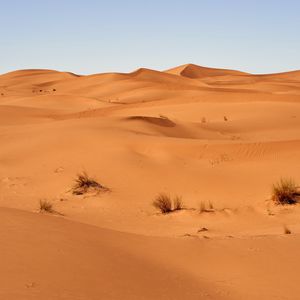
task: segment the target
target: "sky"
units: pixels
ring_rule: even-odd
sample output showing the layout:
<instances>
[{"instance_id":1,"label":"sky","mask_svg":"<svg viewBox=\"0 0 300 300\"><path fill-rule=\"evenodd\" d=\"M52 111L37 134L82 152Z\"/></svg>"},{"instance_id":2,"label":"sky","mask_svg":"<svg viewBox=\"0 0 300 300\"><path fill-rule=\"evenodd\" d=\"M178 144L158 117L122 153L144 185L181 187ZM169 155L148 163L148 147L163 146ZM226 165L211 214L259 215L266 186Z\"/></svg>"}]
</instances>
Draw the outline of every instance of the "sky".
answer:
<instances>
[{"instance_id":1,"label":"sky","mask_svg":"<svg viewBox=\"0 0 300 300\"><path fill-rule=\"evenodd\" d=\"M142 0L0 0L1 7L0 18L0 73L21 69L43 68L85 74L108 72L130 72L141 67L162 70L189 63L210 67L235 69L255 73L269 73L300 69L300 0Z\"/></svg>"}]
</instances>

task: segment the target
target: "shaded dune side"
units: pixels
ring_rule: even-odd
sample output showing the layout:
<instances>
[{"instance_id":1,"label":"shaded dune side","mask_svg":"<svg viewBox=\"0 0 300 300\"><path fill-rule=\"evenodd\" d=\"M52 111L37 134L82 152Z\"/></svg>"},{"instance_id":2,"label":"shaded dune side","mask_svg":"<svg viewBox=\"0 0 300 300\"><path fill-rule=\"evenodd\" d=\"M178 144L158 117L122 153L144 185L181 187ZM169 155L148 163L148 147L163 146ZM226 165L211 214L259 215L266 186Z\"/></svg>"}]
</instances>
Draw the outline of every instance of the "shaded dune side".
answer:
<instances>
[{"instance_id":1,"label":"shaded dune side","mask_svg":"<svg viewBox=\"0 0 300 300\"><path fill-rule=\"evenodd\" d=\"M120 119L126 122L121 124L123 126L118 125L118 127L131 132L146 135L158 136L170 138L188 139L209 140L229 140L232 138L231 135L224 134L221 131L203 127L201 123L196 123L182 122L178 123L162 115L160 117L146 116L131 116Z\"/></svg>"},{"instance_id":2,"label":"shaded dune side","mask_svg":"<svg viewBox=\"0 0 300 300\"><path fill-rule=\"evenodd\" d=\"M215 296L213 291L204 284L195 279L179 266L174 265L171 260L159 255L160 250L164 253L170 246L166 241L161 248L159 241L140 236L116 232L48 216L22 212L17 210L0 208L0 235L2 246L0 250L1 260L0 287L0 298L8 300L27 299L62 299L66 300L97 299L207 299L206 295L210 295L210 299L224 299ZM148 246L153 249L147 251Z\"/></svg>"},{"instance_id":3,"label":"shaded dune side","mask_svg":"<svg viewBox=\"0 0 300 300\"><path fill-rule=\"evenodd\" d=\"M176 123L165 117L159 117L161 118L155 117L137 116L132 116L125 119L129 120L133 120L144 121L148 123L153 124L164 127L175 127L176 125Z\"/></svg>"}]
</instances>

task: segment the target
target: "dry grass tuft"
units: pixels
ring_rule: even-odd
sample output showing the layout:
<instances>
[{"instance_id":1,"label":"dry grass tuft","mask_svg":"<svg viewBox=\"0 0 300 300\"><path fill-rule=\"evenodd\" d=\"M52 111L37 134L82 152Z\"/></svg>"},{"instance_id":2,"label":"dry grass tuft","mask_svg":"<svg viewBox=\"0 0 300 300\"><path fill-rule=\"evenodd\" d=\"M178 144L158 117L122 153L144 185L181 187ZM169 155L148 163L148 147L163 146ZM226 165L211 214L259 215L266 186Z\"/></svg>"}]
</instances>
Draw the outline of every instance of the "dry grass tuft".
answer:
<instances>
[{"instance_id":1,"label":"dry grass tuft","mask_svg":"<svg viewBox=\"0 0 300 300\"><path fill-rule=\"evenodd\" d=\"M199 213L210 212L215 212L214 206L212 202L211 201L205 202L206 201L201 201L199 207Z\"/></svg>"},{"instance_id":2,"label":"dry grass tuft","mask_svg":"<svg viewBox=\"0 0 300 300\"><path fill-rule=\"evenodd\" d=\"M279 182L273 185L272 192L272 198L275 202L275 203L283 205L288 204L296 204L299 200L300 193L293 179L282 178Z\"/></svg>"},{"instance_id":3,"label":"dry grass tuft","mask_svg":"<svg viewBox=\"0 0 300 300\"><path fill-rule=\"evenodd\" d=\"M173 200L173 208L174 212L176 210L182 210L183 208L183 202L181 197L180 196L176 196Z\"/></svg>"},{"instance_id":4,"label":"dry grass tuft","mask_svg":"<svg viewBox=\"0 0 300 300\"><path fill-rule=\"evenodd\" d=\"M284 226L284 234L291 234L291 231L288 227Z\"/></svg>"},{"instance_id":5,"label":"dry grass tuft","mask_svg":"<svg viewBox=\"0 0 300 300\"><path fill-rule=\"evenodd\" d=\"M86 172L84 172L79 174L78 174L76 179L75 180L75 184L74 184L72 193L75 195L81 195L86 193L90 191L91 190L97 191L104 190L108 190L107 188L103 186L99 183L93 178L89 176Z\"/></svg>"},{"instance_id":6,"label":"dry grass tuft","mask_svg":"<svg viewBox=\"0 0 300 300\"><path fill-rule=\"evenodd\" d=\"M40 212L54 213L55 212L53 208L53 204L50 202L46 200L40 200L39 207Z\"/></svg>"},{"instance_id":7,"label":"dry grass tuft","mask_svg":"<svg viewBox=\"0 0 300 300\"><path fill-rule=\"evenodd\" d=\"M204 201L201 201L199 207L199 212L202 213L206 211L206 205Z\"/></svg>"},{"instance_id":8,"label":"dry grass tuft","mask_svg":"<svg viewBox=\"0 0 300 300\"><path fill-rule=\"evenodd\" d=\"M178 196L177 196L173 199L168 195L164 193L160 193L155 199L152 204L156 209L160 210L162 214L170 213L174 211L181 210L184 208L182 198Z\"/></svg>"},{"instance_id":9,"label":"dry grass tuft","mask_svg":"<svg viewBox=\"0 0 300 300\"><path fill-rule=\"evenodd\" d=\"M153 206L159 210L164 214L172 212L172 202L170 196L166 194L162 193L158 195L153 202Z\"/></svg>"}]
</instances>

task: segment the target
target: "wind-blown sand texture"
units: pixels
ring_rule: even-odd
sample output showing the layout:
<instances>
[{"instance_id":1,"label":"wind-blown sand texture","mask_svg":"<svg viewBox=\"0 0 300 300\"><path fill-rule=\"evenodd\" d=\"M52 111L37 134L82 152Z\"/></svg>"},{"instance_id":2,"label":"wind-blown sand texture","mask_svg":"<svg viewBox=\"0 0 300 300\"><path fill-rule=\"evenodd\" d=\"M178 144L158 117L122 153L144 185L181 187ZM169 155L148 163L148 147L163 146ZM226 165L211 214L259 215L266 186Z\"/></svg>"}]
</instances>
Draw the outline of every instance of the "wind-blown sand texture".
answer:
<instances>
[{"instance_id":1,"label":"wind-blown sand texture","mask_svg":"<svg viewBox=\"0 0 300 300\"><path fill-rule=\"evenodd\" d=\"M257 75L231 70L206 68L189 64L162 72L142 68L131 73L110 73L85 76L49 70L22 70L0 75L0 254L1 260L0 283L0 299L11 300L22 299L88 299L299 299L300 287L297 280L300 271L300 261L297 256L300 245L300 205L280 206L271 201L271 186L283 177L292 178L300 184L300 71L273 74ZM162 215L151 205L158 193L182 197L185 209ZM85 172L101 184L101 188L79 195L72 193L76 175ZM53 204L53 213L39 213L39 201L44 199ZM287 227L292 234L284 234Z\"/></svg>"}]
</instances>

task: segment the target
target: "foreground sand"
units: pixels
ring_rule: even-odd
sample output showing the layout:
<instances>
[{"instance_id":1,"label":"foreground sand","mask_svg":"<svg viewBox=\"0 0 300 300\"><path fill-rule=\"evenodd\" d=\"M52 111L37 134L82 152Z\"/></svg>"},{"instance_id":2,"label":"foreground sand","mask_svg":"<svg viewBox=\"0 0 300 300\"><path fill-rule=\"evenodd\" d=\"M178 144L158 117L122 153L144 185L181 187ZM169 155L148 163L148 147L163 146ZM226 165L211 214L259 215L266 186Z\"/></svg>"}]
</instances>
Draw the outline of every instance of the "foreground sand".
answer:
<instances>
[{"instance_id":1,"label":"foreground sand","mask_svg":"<svg viewBox=\"0 0 300 300\"><path fill-rule=\"evenodd\" d=\"M255 299L298 299L300 288L295 276L300 264L297 254L300 244L300 235L212 239L212 240L162 238L141 236L104 229L52 217L2 208L0 212L0 236L2 243L0 251L2 263L0 276L1 286L0 295L1 299Z\"/></svg>"},{"instance_id":2,"label":"foreground sand","mask_svg":"<svg viewBox=\"0 0 300 300\"><path fill-rule=\"evenodd\" d=\"M271 185L282 177L291 177L300 182L299 168L300 150L300 71L267 75L253 75L236 71L204 68L193 65L187 65L163 72L141 69L129 74L101 74L84 76L48 70L26 70L0 75L0 200L2 257L5 263L0 273L1 284L0 298L7 299L254 299L298 299L299 289L295 281L299 269L296 255L300 240L300 208L296 206L276 206L270 199ZM75 196L70 191L77 173L84 170L110 189L110 192ZM181 196L187 209L166 215L158 214L151 205L154 197L161 192ZM40 198L50 201L61 215L37 214ZM198 213L202 202L213 207L213 212ZM291 235L283 234L286 227L292 231Z\"/></svg>"}]
</instances>

